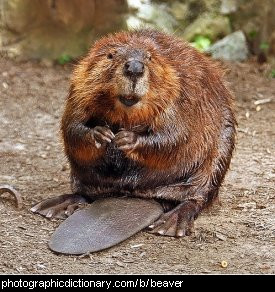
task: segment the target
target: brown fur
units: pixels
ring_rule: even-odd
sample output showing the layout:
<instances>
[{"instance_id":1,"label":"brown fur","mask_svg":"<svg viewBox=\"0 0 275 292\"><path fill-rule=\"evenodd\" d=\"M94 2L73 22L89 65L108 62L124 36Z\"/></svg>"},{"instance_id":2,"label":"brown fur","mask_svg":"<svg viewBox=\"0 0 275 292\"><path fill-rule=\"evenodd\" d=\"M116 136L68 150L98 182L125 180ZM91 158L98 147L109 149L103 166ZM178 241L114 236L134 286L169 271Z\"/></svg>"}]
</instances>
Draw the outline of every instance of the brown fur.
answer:
<instances>
[{"instance_id":1,"label":"brown fur","mask_svg":"<svg viewBox=\"0 0 275 292\"><path fill-rule=\"evenodd\" d=\"M179 39L156 31L142 30L133 32L124 32L108 36L96 42L88 54L75 69L68 99L62 121L62 128L65 150L72 167L73 188L78 192L93 197L127 193L135 196L159 198L180 202L191 200L198 202L200 210L216 196L230 162L235 140L235 127L236 123L232 110L232 97L223 80L223 72L217 64ZM136 49L144 51L145 77L140 90L148 89L137 104L128 108L119 103L118 98L124 81L122 71L126 53ZM124 151L117 150L114 144L96 148L92 134L89 130L98 125L108 125L115 135L121 129L136 133L138 141L134 147ZM120 164L120 170L116 173L115 166ZM103 176L99 172L103 169L104 164ZM138 131L139 126L144 130ZM108 153L112 153L109 160Z\"/></svg>"}]
</instances>

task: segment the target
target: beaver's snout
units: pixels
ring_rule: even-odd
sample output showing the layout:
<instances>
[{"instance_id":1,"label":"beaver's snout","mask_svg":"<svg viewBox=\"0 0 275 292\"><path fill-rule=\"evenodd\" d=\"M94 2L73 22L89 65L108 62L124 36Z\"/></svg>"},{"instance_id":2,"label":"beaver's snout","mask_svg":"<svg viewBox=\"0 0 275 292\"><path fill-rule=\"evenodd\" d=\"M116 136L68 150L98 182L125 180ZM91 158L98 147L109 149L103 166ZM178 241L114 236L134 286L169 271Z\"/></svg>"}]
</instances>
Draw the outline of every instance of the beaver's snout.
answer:
<instances>
[{"instance_id":1,"label":"beaver's snout","mask_svg":"<svg viewBox=\"0 0 275 292\"><path fill-rule=\"evenodd\" d=\"M116 95L121 103L126 107L130 107L136 104L148 93L149 87L149 67L144 56L143 52L137 51L130 51L127 55L123 56L123 62L117 68L115 74L115 81L114 87L116 90Z\"/></svg>"},{"instance_id":2,"label":"beaver's snout","mask_svg":"<svg viewBox=\"0 0 275 292\"><path fill-rule=\"evenodd\" d=\"M137 78L142 76L144 72L144 65L141 61L135 60L129 60L131 61L127 61L124 66L124 75L131 78Z\"/></svg>"}]
</instances>

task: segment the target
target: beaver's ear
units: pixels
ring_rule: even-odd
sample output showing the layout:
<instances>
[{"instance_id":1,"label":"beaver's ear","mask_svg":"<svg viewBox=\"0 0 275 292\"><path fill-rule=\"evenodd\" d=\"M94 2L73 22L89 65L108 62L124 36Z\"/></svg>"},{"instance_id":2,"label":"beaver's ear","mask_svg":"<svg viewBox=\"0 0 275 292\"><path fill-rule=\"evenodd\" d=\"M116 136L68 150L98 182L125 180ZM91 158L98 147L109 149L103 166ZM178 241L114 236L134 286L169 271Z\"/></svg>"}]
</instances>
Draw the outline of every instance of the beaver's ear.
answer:
<instances>
[{"instance_id":1,"label":"beaver's ear","mask_svg":"<svg viewBox=\"0 0 275 292\"><path fill-rule=\"evenodd\" d=\"M113 54L112 53L108 53L107 56L108 59L113 59Z\"/></svg>"},{"instance_id":2,"label":"beaver's ear","mask_svg":"<svg viewBox=\"0 0 275 292\"><path fill-rule=\"evenodd\" d=\"M110 49L107 53L107 58L109 59L113 59L117 52L117 50L115 49Z\"/></svg>"}]
</instances>

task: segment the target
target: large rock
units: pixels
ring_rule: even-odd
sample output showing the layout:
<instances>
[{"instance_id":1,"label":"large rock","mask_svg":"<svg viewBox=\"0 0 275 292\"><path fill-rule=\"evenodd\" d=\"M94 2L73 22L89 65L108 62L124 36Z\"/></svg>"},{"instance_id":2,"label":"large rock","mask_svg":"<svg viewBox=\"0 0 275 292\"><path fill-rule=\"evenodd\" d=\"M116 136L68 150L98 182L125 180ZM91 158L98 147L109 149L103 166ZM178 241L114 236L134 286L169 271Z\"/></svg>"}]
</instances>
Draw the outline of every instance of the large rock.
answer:
<instances>
[{"instance_id":1,"label":"large rock","mask_svg":"<svg viewBox=\"0 0 275 292\"><path fill-rule=\"evenodd\" d=\"M94 39L108 32L121 29L125 27L124 17L123 13L127 12L127 2L123 0L1 0L0 11L0 51L9 55L26 59L31 58L40 58L57 59L65 55L73 57L81 55L90 45Z\"/></svg>"},{"instance_id":2,"label":"large rock","mask_svg":"<svg viewBox=\"0 0 275 292\"><path fill-rule=\"evenodd\" d=\"M142 1L138 0L128 0L128 4L131 11L135 11L128 16L127 23L128 29L134 29L142 27L146 27L155 28L159 29L168 33L173 33L179 25L176 18L171 15L169 7L166 3L160 3L147 0Z\"/></svg>"},{"instance_id":3,"label":"large rock","mask_svg":"<svg viewBox=\"0 0 275 292\"><path fill-rule=\"evenodd\" d=\"M245 36L243 32L241 31L237 31L227 36L221 40L217 42L206 51L211 54L214 59L220 59L230 61L243 61L247 59L248 57L248 49Z\"/></svg>"},{"instance_id":4,"label":"large rock","mask_svg":"<svg viewBox=\"0 0 275 292\"><path fill-rule=\"evenodd\" d=\"M128 4L130 9L130 14L127 21L128 28L149 27L160 29L167 32L175 34L189 41L193 41L198 36L202 36L210 38L214 41L217 39L222 37L231 32L230 22L228 17L220 14L220 0L157 0L153 1L147 0L128 0Z\"/></svg>"},{"instance_id":5,"label":"large rock","mask_svg":"<svg viewBox=\"0 0 275 292\"><path fill-rule=\"evenodd\" d=\"M189 41L192 41L198 35L202 35L207 37L211 39L211 40L215 40L231 33L231 28L230 23L228 17L220 15L214 15L211 13L206 12L201 15L185 29L182 35L183 38Z\"/></svg>"}]
</instances>

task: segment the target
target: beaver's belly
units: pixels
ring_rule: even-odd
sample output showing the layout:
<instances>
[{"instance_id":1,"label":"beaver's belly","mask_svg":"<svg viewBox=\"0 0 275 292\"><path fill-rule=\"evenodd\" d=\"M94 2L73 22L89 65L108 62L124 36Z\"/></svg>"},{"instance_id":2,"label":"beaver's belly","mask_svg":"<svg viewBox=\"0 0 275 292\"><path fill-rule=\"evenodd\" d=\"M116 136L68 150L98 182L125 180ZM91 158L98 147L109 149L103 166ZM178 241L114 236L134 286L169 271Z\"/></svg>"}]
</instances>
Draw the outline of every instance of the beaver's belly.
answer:
<instances>
[{"instance_id":1,"label":"beaver's belly","mask_svg":"<svg viewBox=\"0 0 275 292\"><path fill-rule=\"evenodd\" d=\"M74 191L91 196L109 196L113 194L118 195L129 195L135 190L144 190L158 188L156 187L177 183L186 179L180 171L181 167L177 166L173 169L159 170L149 169L138 163L125 157L124 153L118 149L111 143L106 150L106 155L99 161L95 164L89 166L83 167L72 165L72 186Z\"/></svg>"},{"instance_id":2,"label":"beaver's belly","mask_svg":"<svg viewBox=\"0 0 275 292\"><path fill-rule=\"evenodd\" d=\"M93 166L93 170L99 175L103 178L106 177L106 178L111 177L115 180L120 180L123 178L132 178L135 174L140 173L143 167L137 163L127 158L124 153L120 150L112 143L107 146L106 152L104 156L97 164Z\"/></svg>"}]
</instances>

